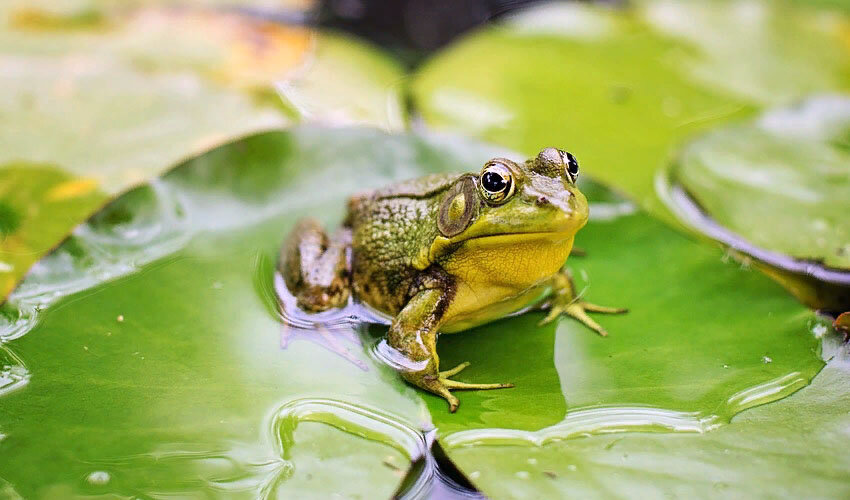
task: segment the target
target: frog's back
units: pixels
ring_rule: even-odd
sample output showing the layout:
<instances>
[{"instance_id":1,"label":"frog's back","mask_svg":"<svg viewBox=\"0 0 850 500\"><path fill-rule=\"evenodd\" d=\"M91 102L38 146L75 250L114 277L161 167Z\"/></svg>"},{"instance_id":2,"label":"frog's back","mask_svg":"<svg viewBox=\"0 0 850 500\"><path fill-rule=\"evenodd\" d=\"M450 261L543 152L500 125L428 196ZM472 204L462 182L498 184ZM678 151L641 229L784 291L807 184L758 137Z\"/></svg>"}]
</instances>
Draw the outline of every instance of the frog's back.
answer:
<instances>
[{"instance_id":1,"label":"frog's back","mask_svg":"<svg viewBox=\"0 0 850 500\"><path fill-rule=\"evenodd\" d=\"M417 199L430 198L440 194L440 192L448 190L451 186L461 175L454 173L443 173L441 174L432 174L417 178L407 180L396 183L377 190L372 193L372 197L377 200L398 197Z\"/></svg>"},{"instance_id":2,"label":"frog's back","mask_svg":"<svg viewBox=\"0 0 850 500\"><path fill-rule=\"evenodd\" d=\"M419 272L411 263L424 247L428 246L438 234L436 220L442 196L458 178L459 174L436 174L398 183L367 194L355 196L349 202L348 224L352 230L352 272L355 295L361 300L378 309L390 314L396 314L407 301L410 288Z\"/></svg>"}]
</instances>

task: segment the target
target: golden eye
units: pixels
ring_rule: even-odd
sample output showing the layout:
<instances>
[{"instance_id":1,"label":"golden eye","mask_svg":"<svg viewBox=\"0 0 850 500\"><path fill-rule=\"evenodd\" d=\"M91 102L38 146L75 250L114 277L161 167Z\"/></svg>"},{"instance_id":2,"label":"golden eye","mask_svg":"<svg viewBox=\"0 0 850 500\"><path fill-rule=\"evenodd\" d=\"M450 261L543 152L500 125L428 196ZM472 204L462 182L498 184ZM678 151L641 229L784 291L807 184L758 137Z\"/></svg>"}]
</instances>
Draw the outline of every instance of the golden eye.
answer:
<instances>
[{"instance_id":1,"label":"golden eye","mask_svg":"<svg viewBox=\"0 0 850 500\"><path fill-rule=\"evenodd\" d=\"M514 181L510 169L502 163L492 163L485 166L479 177L480 192L486 201L493 204L499 204L504 202L513 194L514 188Z\"/></svg>"}]
</instances>

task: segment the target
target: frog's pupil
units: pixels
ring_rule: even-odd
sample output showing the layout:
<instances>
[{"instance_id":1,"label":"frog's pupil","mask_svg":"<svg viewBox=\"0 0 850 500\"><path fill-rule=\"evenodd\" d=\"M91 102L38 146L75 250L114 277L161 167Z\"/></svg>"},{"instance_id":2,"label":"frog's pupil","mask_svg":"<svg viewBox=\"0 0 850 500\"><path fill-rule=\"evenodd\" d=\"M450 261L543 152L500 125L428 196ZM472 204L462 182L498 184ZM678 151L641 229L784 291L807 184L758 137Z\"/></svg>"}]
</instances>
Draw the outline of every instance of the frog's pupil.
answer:
<instances>
[{"instance_id":1,"label":"frog's pupil","mask_svg":"<svg viewBox=\"0 0 850 500\"><path fill-rule=\"evenodd\" d=\"M494 192L494 193L503 191L506 187L507 183L503 177L503 176L495 172L489 171L491 172L485 172L482 178L482 184L485 189L490 192Z\"/></svg>"},{"instance_id":2,"label":"frog's pupil","mask_svg":"<svg viewBox=\"0 0 850 500\"><path fill-rule=\"evenodd\" d=\"M576 159L571 153L567 152L567 168L569 173L574 176L578 174L579 168L578 163Z\"/></svg>"}]
</instances>

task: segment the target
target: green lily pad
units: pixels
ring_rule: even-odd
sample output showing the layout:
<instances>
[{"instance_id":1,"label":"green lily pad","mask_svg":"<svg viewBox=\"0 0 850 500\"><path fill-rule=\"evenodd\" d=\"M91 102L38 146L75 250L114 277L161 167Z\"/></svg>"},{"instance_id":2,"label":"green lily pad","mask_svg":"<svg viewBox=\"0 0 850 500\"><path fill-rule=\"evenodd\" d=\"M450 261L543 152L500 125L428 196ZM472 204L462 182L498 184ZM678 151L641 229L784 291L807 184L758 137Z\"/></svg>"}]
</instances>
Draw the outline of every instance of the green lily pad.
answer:
<instances>
[{"instance_id":1,"label":"green lily pad","mask_svg":"<svg viewBox=\"0 0 850 500\"><path fill-rule=\"evenodd\" d=\"M846 42L849 18L837 12L794 7L788 3L746 0L681 2L646 0L621 9L575 3L549 4L533 8L503 22L484 28L437 55L419 70L412 83L413 103L428 127L474 135L531 154L552 143L574 151L585 171L628 194L651 213L673 223L673 219L654 192L655 175L680 140L727 120L748 115L764 105L785 102L816 91L850 88L850 46Z\"/></svg>"},{"instance_id":2,"label":"green lily pad","mask_svg":"<svg viewBox=\"0 0 850 500\"><path fill-rule=\"evenodd\" d=\"M486 460L464 461L465 454L510 444L514 458L499 462L507 467L563 439L598 433L653 430L662 439L715 433L738 411L780 398L806 385L822 365L816 336L827 328L763 275L722 259L720 251L689 241L598 185L585 184L594 201L593 218L577 240L589 256L571 259L580 290L588 300L631 307L630 314L602 318L612 335L604 340L570 319L538 329L541 313L531 313L439 339L442 362L473 361L460 380L506 380L518 384L511 390L463 393L459 412L449 415L445 401L410 387L371 354L386 327L358 331L343 314L321 328L296 331L280 323L272 269L281 239L297 218L310 213L331 227L342 219L346 194L431 172L474 170L493 154L516 156L490 146L444 137L390 136L373 130L307 128L257 135L220 147L180 166L161 179L123 195L82 226L58 250L39 263L0 311L2 413L0 417L0 486L26 497L110 494L128 496L204 494L297 496L335 492L372 497L391 494L411 459L424 451L421 431L436 426L444 449L494 498L501 496Z\"/></svg>"},{"instance_id":3,"label":"green lily pad","mask_svg":"<svg viewBox=\"0 0 850 500\"><path fill-rule=\"evenodd\" d=\"M768 111L751 123L739 124L711 132L687 145L670 171L671 201L685 220L712 236L735 248L781 268L814 276L821 280L850 287L850 141L850 97L836 95L811 98L792 107ZM850 308L850 292L844 304Z\"/></svg>"},{"instance_id":4,"label":"green lily pad","mask_svg":"<svg viewBox=\"0 0 850 500\"><path fill-rule=\"evenodd\" d=\"M0 10L0 165L11 162L50 164L82 183L88 183L107 195L114 195L157 175L172 164L236 137L306 119L336 124L370 123L393 130L405 127L400 86L401 70L376 49L332 34L317 34L303 27L289 27L231 11L157 8L119 9L117 5L79 2L40 7L27 2L8 2ZM102 204L102 198L88 198L90 204L73 212L48 212L51 204L36 207L43 218L52 216L48 230L15 236L15 240L28 239L27 249L11 246L10 240L0 241L0 254L8 265L0 268L0 303L31 265ZM22 183L20 175L0 171L0 192ZM22 224L30 228L42 222L24 211ZM340 71L332 78L328 76L330 66Z\"/></svg>"},{"instance_id":5,"label":"green lily pad","mask_svg":"<svg viewBox=\"0 0 850 500\"><path fill-rule=\"evenodd\" d=\"M664 434L631 433L604 435L584 435L575 439L522 448L513 445L469 446L455 448L449 455L489 497L496 498L556 498L667 497L714 498L718 496L740 498L846 498L850 492L846 476L850 461L846 451L847 431L850 421L847 409L850 405L850 364L846 347L832 347L835 356L808 387L781 401L750 410L736 417L731 424L703 434L668 433Z\"/></svg>"}]
</instances>

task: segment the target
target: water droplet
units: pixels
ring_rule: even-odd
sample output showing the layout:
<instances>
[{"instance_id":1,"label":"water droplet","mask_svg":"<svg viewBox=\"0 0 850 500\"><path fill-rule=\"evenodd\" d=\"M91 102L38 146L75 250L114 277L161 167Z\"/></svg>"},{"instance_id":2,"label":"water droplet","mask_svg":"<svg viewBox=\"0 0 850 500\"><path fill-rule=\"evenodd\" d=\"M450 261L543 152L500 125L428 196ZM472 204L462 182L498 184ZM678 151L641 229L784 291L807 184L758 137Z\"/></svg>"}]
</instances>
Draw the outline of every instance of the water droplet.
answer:
<instances>
[{"instance_id":1,"label":"water droplet","mask_svg":"<svg viewBox=\"0 0 850 500\"><path fill-rule=\"evenodd\" d=\"M773 361L772 358L771 358L767 356L763 356L762 358L762 362L766 364L768 364L772 362Z\"/></svg>"},{"instance_id":2,"label":"water droplet","mask_svg":"<svg viewBox=\"0 0 850 500\"><path fill-rule=\"evenodd\" d=\"M519 471L515 473L516 477L520 479L528 479L529 477L529 473L526 471Z\"/></svg>"},{"instance_id":3,"label":"water droplet","mask_svg":"<svg viewBox=\"0 0 850 500\"><path fill-rule=\"evenodd\" d=\"M90 484L95 485L105 485L110 481L111 477L109 473L105 471L94 471L87 476L87 480Z\"/></svg>"},{"instance_id":4,"label":"water droplet","mask_svg":"<svg viewBox=\"0 0 850 500\"><path fill-rule=\"evenodd\" d=\"M470 480L477 480L480 476L480 471L473 471L468 474Z\"/></svg>"},{"instance_id":5,"label":"water droplet","mask_svg":"<svg viewBox=\"0 0 850 500\"><path fill-rule=\"evenodd\" d=\"M815 337L819 339L823 337L828 331L828 330L827 326L821 323L819 323L813 327L812 331Z\"/></svg>"},{"instance_id":6,"label":"water droplet","mask_svg":"<svg viewBox=\"0 0 850 500\"><path fill-rule=\"evenodd\" d=\"M536 465L538 462L536 458L530 458L526 461L531 465Z\"/></svg>"},{"instance_id":7,"label":"water droplet","mask_svg":"<svg viewBox=\"0 0 850 500\"><path fill-rule=\"evenodd\" d=\"M724 369L728 369L729 367L729 365L728 364L724 364L722 365Z\"/></svg>"},{"instance_id":8,"label":"water droplet","mask_svg":"<svg viewBox=\"0 0 850 500\"><path fill-rule=\"evenodd\" d=\"M118 315L116 319L119 322L123 322L124 320L124 316L122 315Z\"/></svg>"},{"instance_id":9,"label":"water droplet","mask_svg":"<svg viewBox=\"0 0 850 500\"><path fill-rule=\"evenodd\" d=\"M568 470L572 472L574 472L577 470L577 466L573 464L569 464L567 467Z\"/></svg>"}]
</instances>

